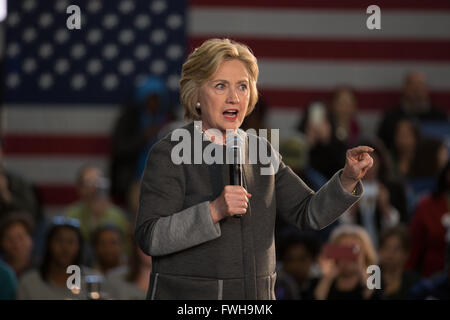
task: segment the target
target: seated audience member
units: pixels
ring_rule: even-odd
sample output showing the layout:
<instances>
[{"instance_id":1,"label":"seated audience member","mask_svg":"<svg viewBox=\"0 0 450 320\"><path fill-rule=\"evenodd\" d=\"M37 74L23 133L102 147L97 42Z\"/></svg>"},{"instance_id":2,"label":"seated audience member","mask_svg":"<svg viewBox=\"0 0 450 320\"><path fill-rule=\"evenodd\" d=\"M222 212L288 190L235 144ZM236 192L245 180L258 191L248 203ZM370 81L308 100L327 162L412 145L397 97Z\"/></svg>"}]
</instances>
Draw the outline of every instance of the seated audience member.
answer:
<instances>
[{"instance_id":1,"label":"seated audience member","mask_svg":"<svg viewBox=\"0 0 450 320\"><path fill-rule=\"evenodd\" d=\"M412 239L412 243L411 252L406 266L411 270L416 271L425 277L429 277L436 273L441 272L444 268L444 261L446 244L445 241L446 230L443 223L445 217L449 216L450 206L450 161L440 173L435 191L431 194L421 199L418 205L410 225L410 231Z\"/></svg>"},{"instance_id":2,"label":"seated audience member","mask_svg":"<svg viewBox=\"0 0 450 320\"><path fill-rule=\"evenodd\" d=\"M413 195L416 200L413 205L416 205L417 200L435 188L435 184L438 176L441 171L445 166L448 160L448 153L447 148L442 140L431 138L423 138L417 148L416 158L410 171L408 179L408 183L411 188Z\"/></svg>"},{"instance_id":3,"label":"seated audience member","mask_svg":"<svg viewBox=\"0 0 450 320\"><path fill-rule=\"evenodd\" d=\"M306 140L306 136L301 133L294 133L287 138L284 138L280 143L280 152L283 156L283 161L309 186L315 191L318 191L327 181L327 179L317 171L312 168L309 162L309 147Z\"/></svg>"},{"instance_id":4,"label":"seated audience member","mask_svg":"<svg viewBox=\"0 0 450 320\"><path fill-rule=\"evenodd\" d=\"M446 241L445 266L443 272L437 274L429 279L425 279L416 285L411 289L410 299L419 300L450 300L450 215L447 215L443 220L446 230Z\"/></svg>"},{"instance_id":5,"label":"seated audience member","mask_svg":"<svg viewBox=\"0 0 450 320\"><path fill-rule=\"evenodd\" d=\"M40 212L35 192L30 184L22 177L8 170L3 163L3 149L2 142L0 139L0 219L6 214L10 212L17 212L22 211L30 213L33 219L33 223L37 224L40 220Z\"/></svg>"},{"instance_id":6,"label":"seated audience member","mask_svg":"<svg viewBox=\"0 0 450 320\"><path fill-rule=\"evenodd\" d=\"M448 121L447 115L440 109L433 105L429 95L428 86L424 74L416 71L406 74L401 98L398 105L388 110L384 115L380 123L378 131L378 135L385 145L391 150L395 129L399 121L405 119L409 119L421 122L422 121Z\"/></svg>"},{"instance_id":7,"label":"seated audience member","mask_svg":"<svg viewBox=\"0 0 450 320\"><path fill-rule=\"evenodd\" d=\"M406 180L412 175L412 170L415 166L414 162L417 160L417 151L422 137L419 128L417 124L407 119L403 119L398 121L395 128L392 148L391 150L392 158L394 162L394 169L397 176L402 179Z\"/></svg>"},{"instance_id":8,"label":"seated audience member","mask_svg":"<svg viewBox=\"0 0 450 320\"><path fill-rule=\"evenodd\" d=\"M97 264L93 267L95 269L103 274L122 265L125 259L124 254L124 240L120 229L112 225L106 225L98 228L94 233L92 237L92 243L95 254Z\"/></svg>"},{"instance_id":9,"label":"seated audience member","mask_svg":"<svg viewBox=\"0 0 450 320\"><path fill-rule=\"evenodd\" d=\"M367 272L367 267L376 263L376 254L368 234L361 226L347 224L336 227L333 231L330 237L329 243L324 246L322 253L319 259L322 275L314 291L314 295L317 300L359 300L380 299L381 293L379 289L369 289L367 286L367 280L369 276Z\"/></svg>"},{"instance_id":10,"label":"seated audience member","mask_svg":"<svg viewBox=\"0 0 450 320\"><path fill-rule=\"evenodd\" d=\"M150 76L143 79L137 86L135 92L135 102L125 106L121 111L113 130L112 137L112 149L110 175L112 180L112 194L115 200L124 203L129 188L133 181L139 180L144 167L147 154L150 148L158 139L158 132L171 121L172 116L168 99L168 90L162 78L154 76Z\"/></svg>"},{"instance_id":11,"label":"seated audience member","mask_svg":"<svg viewBox=\"0 0 450 320\"><path fill-rule=\"evenodd\" d=\"M394 226L401 222L406 223L408 219L407 202L407 192L403 183L396 179L392 171L392 165L389 156L382 143L378 141L372 142L365 141L360 143L371 147L375 150L371 155L373 159L373 166L369 170L363 180L364 186L364 193L360 201L350 208L339 220L342 223L355 223L364 227L370 236L373 244L378 247L379 235L383 230Z\"/></svg>"},{"instance_id":12,"label":"seated audience member","mask_svg":"<svg viewBox=\"0 0 450 320\"><path fill-rule=\"evenodd\" d=\"M437 176L448 160L448 156L446 148L443 142L432 138L424 137L421 133L417 124L407 119L404 119L397 122L397 124L394 135L394 143L392 151L391 149L396 176L406 184L408 189L408 210L411 214L415 209L417 205L417 201L426 193L433 189Z\"/></svg>"},{"instance_id":13,"label":"seated audience member","mask_svg":"<svg viewBox=\"0 0 450 320\"><path fill-rule=\"evenodd\" d=\"M148 288L151 269L152 269L152 262L151 257L143 253L141 249L140 249L133 240L132 252L126 268L117 268L109 272L106 276L105 287L111 298L119 300L144 300L146 297L146 293Z\"/></svg>"},{"instance_id":14,"label":"seated audience member","mask_svg":"<svg viewBox=\"0 0 450 320\"><path fill-rule=\"evenodd\" d=\"M333 92L330 104L330 111L335 124L335 135L340 141L344 142L347 147L353 147L359 139L360 129L356 116L358 105L355 94L351 88L343 86L338 88Z\"/></svg>"},{"instance_id":15,"label":"seated audience member","mask_svg":"<svg viewBox=\"0 0 450 320\"><path fill-rule=\"evenodd\" d=\"M104 176L101 170L94 166L88 165L81 168L77 181L80 200L76 203L67 208L65 215L67 217L78 219L81 223L80 228L83 238L88 243L90 243L90 237L94 230L103 225L110 224L117 226L127 237L130 233L130 223L123 211L112 203L108 195L109 191L109 182Z\"/></svg>"},{"instance_id":16,"label":"seated audience member","mask_svg":"<svg viewBox=\"0 0 450 320\"><path fill-rule=\"evenodd\" d=\"M417 158L413 165L412 171L409 178L431 178L436 180L439 174L446 165L449 158L448 151L444 141L438 139L432 138L424 137L418 146L417 151Z\"/></svg>"},{"instance_id":17,"label":"seated audience member","mask_svg":"<svg viewBox=\"0 0 450 320\"><path fill-rule=\"evenodd\" d=\"M14 300L16 297L17 280L14 272L9 266L2 261L0 259L0 300Z\"/></svg>"},{"instance_id":18,"label":"seated audience member","mask_svg":"<svg viewBox=\"0 0 450 320\"><path fill-rule=\"evenodd\" d=\"M309 148L307 144L305 136L301 133L297 132L289 136L289 138L284 138L280 143L280 152L283 156L284 163L292 169L312 190L317 191L327 182L327 179L321 174L310 166L309 161ZM275 241L276 243L280 241L279 236L285 233L289 230L299 231L280 216L276 215L275 236ZM321 241L326 241L333 226L331 226L319 231L319 234Z\"/></svg>"},{"instance_id":19,"label":"seated audience member","mask_svg":"<svg viewBox=\"0 0 450 320\"><path fill-rule=\"evenodd\" d=\"M312 168L316 170L328 179L332 177L334 173L344 166L346 155L346 145L338 139L334 133L334 125L331 117L324 104L320 102L313 102L308 106L302 119L298 129L305 134L307 143L309 147L309 162Z\"/></svg>"},{"instance_id":20,"label":"seated audience member","mask_svg":"<svg viewBox=\"0 0 450 320\"><path fill-rule=\"evenodd\" d=\"M32 258L33 242L32 234L33 224L32 218L29 214L21 212L12 212L3 217L0 222L0 251L1 257L13 270L18 279L22 274L33 266Z\"/></svg>"},{"instance_id":21,"label":"seated audience member","mask_svg":"<svg viewBox=\"0 0 450 320\"><path fill-rule=\"evenodd\" d=\"M82 265L81 257L82 239L79 227L79 220L60 217L55 217L52 224L49 229L46 240L44 257L42 263L38 269L31 270L24 274L19 281L17 296L19 300L51 300L74 299L86 299L87 297L85 277L93 273ZM68 277L72 275L66 272L71 265L79 266L81 269L81 288L74 287L69 289L67 285ZM73 284L77 283L74 280Z\"/></svg>"},{"instance_id":22,"label":"seated audience member","mask_svg":"<svg viewBox=\"0 0 450 320\"><path fill-rule=\"evenodd\" d=\"M408 298L412 286L419 282L420 278L418 274L405 270L406 260L408 256L410 248L410 241L408 229L403 224L384 231L381 236L380 241L379 254L381 269L383 293L382 299L393 300L404 300Z\"/></svg>"},{"instance_id":23,"label":"seated audience member","mask_svg":"<svg viewBox=\"0 0 450 320\"><path fill-rule=\"evenodd\" d=\"M281 244L279 252L282 265L277 272L277 280L275 290L276 296L278 300L314 300L313 292L318 281L318 272L315 272L315 266L319 248L318 236L314 234L297 233L285 237Z\"/></svg>"},{"instance_id":24,"label":"seated audience member","mask_svg":"<svg viewBox=\"0 0 450 320\"><path fill-rule=\"evenodd\" d=\"M450 300L450 268L446 267L445 271L436 275L432 278L423 280L414 286L411 290L411 294L409 295L409 299L414 300Z\"/></svg>"}]
</instances>

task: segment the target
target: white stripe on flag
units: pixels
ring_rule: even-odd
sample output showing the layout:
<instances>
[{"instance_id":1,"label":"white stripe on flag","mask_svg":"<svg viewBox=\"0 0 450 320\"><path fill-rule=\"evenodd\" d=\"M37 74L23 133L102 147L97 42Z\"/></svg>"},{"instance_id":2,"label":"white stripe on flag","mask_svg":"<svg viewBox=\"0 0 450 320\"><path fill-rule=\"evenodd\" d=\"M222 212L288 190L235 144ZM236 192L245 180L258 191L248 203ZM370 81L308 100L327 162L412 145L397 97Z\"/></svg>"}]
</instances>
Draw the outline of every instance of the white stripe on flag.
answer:
<instances>
[{"instance_id":1,"label":"white stripe on flag","mask_svg":"<svg viewBox=\"0 0 450 320\"><path fill-rule=\"evenodd\" d=\"M83 165L90 164L96 165L106 171L108 167L108 159L104 157L73 157L75 156L65 157L38 156L18 157L5 157L5 166L9 169L27 178L28 181L38 184L44 184L48 183L53 184L75 184L78 171Z\"/></svg>"},{"instance_id":2,"label":"white stripe on flag","mask_svg":"<svg viewBox=\"0 0 450 320\"><path fill-rule=\"evenodd\" d=\"M432 11L423 12L403 10L381 10L381 30L367 30L366 21L369 16L364 9L358 10L309 10L287 9L237 8L218 8L196 7L189 11L188 33L195 36L205 35L214 36L249 36L261 38L267 37L302 38L350 38L378 39L382 38L389 39L401 38L406 39L420 38L429 39L450 39L450 13L446 12Z\"/></svg>"},{"instance_id":3,"label":"white stripe on flag","mask_svg":"<svg viewBox=\"0 0 450 320\"><path fill-rule=\"evenodd\" d=\"M33 105L26 106L25 105L5 105L5 130L9 133L19 133L24 134L29 133L68 134L110 134L119 112L118 106L86 105L67 105L55 106Z\"/></svg>"},{"instance_id":4,"label":"white stripe on flag","mask_svg":"<svg viewBox=\"0 0 450 320\"><path fill-rule=\"evenodd\" d=\"M450 63L430 63L422 62L418 63L404 62L360 62L308 61L304 60L300 61L289 60L259 59L260 74L259 87L292 89L297 87L301 88L318 89L328 89L333 88L337 85L347 84L352 86L357 89L400 89L406 73L413 70L417 70L422 72L426 75L429 85L432 90L450 90Z\"/></svg>"}]
</instances>

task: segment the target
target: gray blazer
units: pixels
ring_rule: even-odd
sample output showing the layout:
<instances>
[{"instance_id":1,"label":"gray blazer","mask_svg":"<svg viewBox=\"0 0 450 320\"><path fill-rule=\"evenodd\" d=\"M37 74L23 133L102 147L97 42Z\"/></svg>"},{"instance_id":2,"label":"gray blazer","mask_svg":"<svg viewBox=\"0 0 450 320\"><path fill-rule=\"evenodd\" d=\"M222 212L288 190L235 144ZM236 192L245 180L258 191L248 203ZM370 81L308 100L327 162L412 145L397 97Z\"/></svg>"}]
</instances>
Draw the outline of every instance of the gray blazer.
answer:
<instances>
[{"instance_id":1,"label":"gray blazer","mask_svg":"<svg viewBox=\"0 0 450 320\"><path fill-rule=\"evenodd\" d=\"M355 196L342 187L339 176L342 169L335 174L316 194L287 166L280 160L279 168L275 175L260 175L261 164L243 164L244 185L251 195L247 212L241 219L228 217L213 225L208 204L220 195L225 185L230 184L229 166L221 164L174 164L171 159L172 148L179 142L171 141L171 133L155 144L150 151L142 180L139 207L135 230L135 237L141 249L154 258L147 299L275 299L274 286L276 278L275 267L274 227L276 214L280 214L285 220L302 229L322 229L334 221L360 198L363 191L361 181L357 186ZM191 123L183 127L193 135L198 133ZM202 147L206 147L212 142L204 141ZM261 139L250 135L246 138ZM215 145L218 149L226 147Z\"/></svg>"}]
</instances>

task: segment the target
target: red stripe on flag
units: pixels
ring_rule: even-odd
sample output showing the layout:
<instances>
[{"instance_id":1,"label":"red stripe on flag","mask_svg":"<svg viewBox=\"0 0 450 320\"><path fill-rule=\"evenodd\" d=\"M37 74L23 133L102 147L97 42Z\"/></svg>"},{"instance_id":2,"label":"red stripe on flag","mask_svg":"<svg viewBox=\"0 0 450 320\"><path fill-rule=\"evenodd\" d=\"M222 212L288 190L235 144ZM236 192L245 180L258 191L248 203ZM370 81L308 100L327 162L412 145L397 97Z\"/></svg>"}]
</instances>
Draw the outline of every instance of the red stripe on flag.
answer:
<instances>
[{"instance_id":1,"label":"red stripe on flag","mask_svg":"<svg viewBox=\"0 0 450 320\"><path fill-rule=\"evenodd\" d=\"M269 58L292 59L328 60L332 59L347 60L397 60L402 61L415 60L450 61L450 42L441 40L373 40L369 41L325 39L318 40L304 39L299 39L295 40L291 39L269 38L260 39L254 38L233 37L234 40L244 43L249 46L257 57ZM212 37L203 36L201 37L189 37L189 43L190 51L199 46L206 40Z\"/></svg>"},{"instance_id":2,"label":"red stripe on flag","mask_svg":"<svg viewBox=\"0 0 450 320\"><path fill-rule=\"evenodd\" d=\"M319 100L327 102L330 98L333 90L314 90L308 89L288 90L264 88L260 90L260 96L267 101L269 106L273 106L287 108L305 108L310 102ZM357 90L355 92L360 110L377 110L382 111L397 104L400 94L398 91L371 91ZM431 92L431 98L435 105L445 110L450 111L450 92Z\"/></svg>"},{"instance_id":3,"label":"red stripe on flag","mask_svg":"<svg viewBox=\"0 0 450 320\"><path fill-rule=\"evenodd\" d=\"M46 206L56 206L67 205L74 202L79 199L77 191L76 186L72 185L38 185L37 190L42 202Z\"/></svg>"},{"instance_id":4,"label":"red stripe on flag","mask_svg":"<svg viewBox=\"0 0 450 320\"><path fill-rule=\"evenodd\" d=\"M20 155L24 154L29 155L38 155L42 154L49 155L88 155L92 156L97 155L107 155L110 151L110 137L106 136L86 135L81 136L79 135L50 135L22 134L7 133L4 138L4 142L3 146L5 154L10 155Z\"/></svg>"},{"instance_id":5,"label":"red stripe on flag","mask_svg":"<svg viewBox=\"0 0 450 320\"><path fill-rule=\"evenodd\" d=\"M431 1L415 0L411 0L407 1L403 0L379 0L375 2L372 0L343 0L339 1L331 0L304 0L300 1L296 0L213 0L190 0L190 6L197 7L238 7L267 8L289 8L312 9L343 9L347 10L351 9L358 10L364 10L369 6L374 4L379 6L381 10L385 9L418 10L450 10L450 2L446 0L435 0Z\"/></svg>"}]
</instances>

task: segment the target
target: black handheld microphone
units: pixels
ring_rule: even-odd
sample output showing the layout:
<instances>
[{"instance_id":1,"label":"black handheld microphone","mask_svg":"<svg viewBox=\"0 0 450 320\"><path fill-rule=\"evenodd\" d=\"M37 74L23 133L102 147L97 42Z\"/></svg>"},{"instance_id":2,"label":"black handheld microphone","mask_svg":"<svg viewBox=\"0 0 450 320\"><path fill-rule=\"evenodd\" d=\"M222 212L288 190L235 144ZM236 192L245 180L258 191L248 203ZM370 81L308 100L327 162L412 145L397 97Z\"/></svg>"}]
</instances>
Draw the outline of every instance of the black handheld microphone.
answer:
<instances>
[{"instance_id":1,"label":"black handheld microphone","mask_svg":"<svg viewBox=\"0 0 450 320\"><path fill-rule=\"evenodd\" d=\"M236 185L243 186L242 172L241 149L243 142L242 138L237 134L231 134L227 136L226 141L227 151L231 156L232 163L229 164L230 172L230 181L231 185ZM237 214L232 216L236 218L241 218L244 214Z\"/></svg>"}]
</instances>

